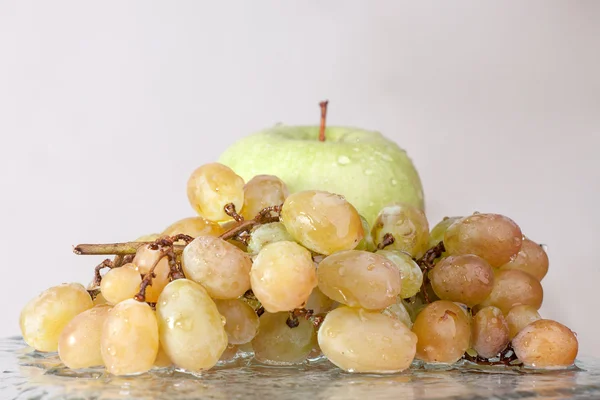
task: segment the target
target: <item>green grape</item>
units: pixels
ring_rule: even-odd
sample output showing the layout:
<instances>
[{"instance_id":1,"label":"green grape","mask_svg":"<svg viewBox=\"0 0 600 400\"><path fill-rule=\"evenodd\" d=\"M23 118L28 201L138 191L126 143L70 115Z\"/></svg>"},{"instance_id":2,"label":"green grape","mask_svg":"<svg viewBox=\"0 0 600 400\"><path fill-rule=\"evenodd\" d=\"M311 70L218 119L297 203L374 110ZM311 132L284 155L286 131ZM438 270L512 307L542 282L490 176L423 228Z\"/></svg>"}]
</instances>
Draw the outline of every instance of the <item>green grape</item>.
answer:
<instances>
[{"instance_id":1,"label":"green grape","mask_svg":"<svg viewBox=\"0 0 600 400\"><path fill-rule=\"evenodd\" d=\"M286 323L289 316L288 312L274 313L274 314L266 312L260 318L260 329L257 335L252 341L252 346L254 350L256 359L263 363L275 365L290 365L303 363L316 345L316 334L313 326L311 322L303 318L298 319L299 325L294 328L290 328Z\"/></svg>"},{"instance_id":2,"label":"green grape","mask_svg":"<svg viewBox=\"0 0 600 400\"><path fill-rule=\"evenodd\" d=\"M376 246L373 242L373 239L371 235L371 230L367 220L360 214L360 217L364 233L364 237L355 248L357 250L363 250L372 252L376 250Z\"/></svg>"},{"instance_id":3,"label":"green grape","mask_svg":"<svg viewBox=\"0 0 600 400\"><path fill-rule=\"evenodd\" d=\"M479 356L486 358L491 358L497 356L501 351L505 349L509 342L509 329L508 324L501 310L493 306L489 306L483 308L477 312L472 321L472 348L477 352Z\"/></svg>"},{"instance_id":4,"label":"green grape","mask_svg":"<svg viewBox=\"0 0 600 400\"><path fill-rule=\"evenodd\" d=\"M513 348L519 360L527 367L543 369L556 369L569 367L573 365L578 352L578 341L576 335L567 327L553 320L540 319L529 324L518 333L512 341Z\"/></svg>"},{"instance_id":5,"label":"green grape","mask_svg":"<svg viewBox=\"0 0 600 400\"><path fill-rule=\"evenodd\" d=\"M402 298L408 298L414 296L419 292L423 282L423 273L415 261L406 253L396 250L379 250L375 253L382 255L392 261L399 270L401 275L402 282L400 296Z\"/></svg>"},{"instance_id":6,"label":"green grape","mask_svg":"<svg viewBox=\"0 0 600 400\"><path fill-rule=\"evenodd\" d=\"M386 315L395 319L403 323L411 330L413 323L411 319L410 315L402 300L398 299L395 303L389 306L381 312Z\"/></svg>"},{"instance_id":7,"label":"green grape","mask_svg":"<svg viewBox=\"0 0 600 400\"><path fill-rule=\"evenodd\" d=\"M461 219L463 217L446 217L435 226L434 226L430 233L429 244L430 248L436 245L440 242L443 241L445 233L449 226L450 226L456 221Z\"/></svg>"},{"instance_id":8,"label":"green grape","mask_svg":"<svg viewBox=\"0 0 600 400\"><path fill-rule=\"evenodd\" d=\"M520 270L500 270L495 275L493 289L489 296L479 305L483 307L491 305L500 308L505 315L514 307L518 305L530 305L536 309L540 309L543 299L543 290L539 281L530 275Z\"/></svg>"},{"instance_id":9,"label":"green grape","mask_svg":"<svg viewBox=\"0 0 600 400\"><path fill-rule=\"evenodd\" d=\"M444 300L439 300L428 305L418 314L413 326L412 331L418 336L416 355L418 359L431 363L439 363L452 364L460 359L469 346L471 333L469 319L461 307L452 302Z\"/></svg>"},{"instance_id":10,"label":"green grape","mask_svg":"<svg viewBox=\"0 0 600 400\"><path fill-rule=\"evenodd\" d=\"M111 307L107 305L100 305L87 310L74 317L65 327L59 336L58 351L60 359L67 367L72 369L85 368L103 365L103 361L100 348L102 327L107 317Z\"/></svg>"},{"instance_id":11,"label":"green grape","mask_svg":"<svg viewBox=\"0 0 600 400\"><path fill-rule=\"evenodd\" d=\"M517 269L525 272L531 275L540 281L541 281L548 272L549 262L548 256L542 246L524 237L521 248L517 255L512 258L509 262L499 268L503 270L512 269Z\"/></svg>"},{"instance_id":12,"label":"green grape","mask_svg":"<svg viewBox=\"0 0 600 400\"><path fill-rule=\"evenodd\" d=\"M157 357L159 344L157 320L154 312L147 303L143 303L129 298L117 304L110 310L102 326L101 341L101 353L104 365L109 373L116 375L129 375L143 373L152 368Z\"/></svg>"},{"instance_id":13,"label":"green grape","mask_svg":"<svg viewBox=\"0 0 600 400\"><path fill-rule=\"evenodd\" d=\"M402 371L408 368L414 359L417 341L417 337L406 325L395 319L376 312L372 312L359 308L353 308L342 306L328 313L318 332L318 341L323 354L334 364L347 372L378 373L392 373Z\"/></svg>"},{"instance_id":14,"label":"green grape","mask_svg":"<svg viewBox=\"0 0 600 400\"><path fill-rule=\"evenodd\" d=\"M376 246L379 246L383 241L386 233L392 234L394 238L394 243L385 248L389 250L393 249L406 252L415 258L421 257L428 247L429 239L429 231L428 222L424 213L419 209L407 204L394 203L385 207L380 211L376 220L373 225L371 233Z\"/></svg>"},{"instance_id":15,"label":"green grape","mask_svg":"<svg viewBox=\"0 0 600 400\"><path fill-rule=\"evenodd\" d=\"M220 315L216 305L202 286L188 279L178 279L168 284L159 297L156 308L160 338L160 342L169 359L177 366L195 372L208 369L215 365L227 347L228 339L224 326L227 321Z\"/></svg>"},{"instance_id":16,"label":"green grape","mask_svg":"<svg viewBox=\"0 0 600 400\"><path fill-rule=\"evenodd\" d=\"M82 312L91 308L93 304L91 297L82 285L75 283L70 283L49 288L27 303L20 315L20 326L24 341L30 346L39 351L48 352L56 351L58 347L59 337L66 325L76 316Z\"/></svg>"},{"instance_id":17,"label":"green grape","mask_svg":"<svg viewBox=\"0 0 600 400\"><path fill-rule=\"evenodd\" d=\"M340 303L355 307L360 307L371 310L381 310L394 303L401 290L401 279L399 269L387 258L379 254L356 250L349 250L333 254L325 258L319 265L317 272L319 289L328 297Z\"/></svg>"},{"instance_id":18,"label":"green grape","mask_svg":"<svg viewBox=\"0 0 600 400\"><path fill-rule=\"evenodd\" d=\"M187 278L201 284L213 299L234 299L244 294L250 287L250 279L249 275L252 264L250 256L235 246L218 237L210 236L199 236L186 246L182 255L182 267Z\"/></svg>"},{"instance_id":19,"label":"green grape","mask_svg":"<svg viewBox=\"0 0 600 400\"><path fill-rule=\"evenodd\" d=\"M536 308L528 305L518 305L512 308L511 308L506 317L509 329L509 336L511 340L523 329L528 325L533 322L537 320L542 319Z\"/></svg>"},{"instance_id":20,"label":"green grape","mask_svg":"<svg viewBox=\"0 0 600 400\"><path fill-rule=\"evenodd\" d=\"M506 216L495 214L474 214L454 222L446 231L444 235L444 244L447 252L451 255L473 254L483 258L493 267L497 268L509 262L519 251L522 245L522 234L518 225Z\"/></svg>"},{"instance_id":21,"label":"green grape","mask_svg":"<svg viewBox=\"0 0 600 400\"><path fill-rule=\"evenodd\" d=\"M286 241L280 241L266 245L260 252L253 263L250 275L251 284L254 294L268 312L272 313L291 310L302 307L308 299L313 289L317 284L316 269L308 250L294 242Z\"/></svg>"},{"instance_id":22,"label":"green grape","mask_svg":"<svg viewBox=\"0 0 600 400\"><path fill-rule=\"evenodd\" d=\"M327 312L331 310L336 306L336 302L331 299L324 294L317 286L312 291L304 307L309 310L312 310L314 314L318 314Z\"/></svg>"},{"instance_id":23,"label":"green grape","mask_svg":"<svg viewBox=\"0 0 600 400\"><path fill-rule=\"evenodd\" d=\"M261 249L268 244L281 241L293 241L292 236L287 231L282 222L271 222L273 223L264 224L257 226L251 233L250 239L248 243L248 251L253 254L258 254Z\"/></svg>"},{"instance_id":24,"label":"green grape","mask_svg":"<svg viewBox=\"0 0 600 400\"><path fill-rule=\"evenodd\" d=\"M257 334L259 326L259 319L253 308L245 302L239 299L231 300L214 300L220 314L226 319L225 330L228 336L229 343L236 345L250 342Z\"/></svg>"},{"instance_id":25,"label":"green grape","mask_svg":"<svg viewBox=\"0 0 600 400\"><path fill-rule=\"evenodd\" d=\"M262 210L267 207L281 205L289 194L289 192L284 182L276 176L270 175L256 175L244 185L244 204L240 214L247 220L252 219Z\"/></svg>"},{"instance_id":26,"label":"green grape","mask_svg":"<svg viewBox=\"0 0 600 400\"><path fill-rule=\"evenodd\" d=\"M287 230L295 240L307 248L317 253L327 255L340 251L354 249L364 237L363 226L359 215L355 208L349 203L342 196L322 191L305 191L292 194L285 201L281 215L281 219Z\"/></svg>"},{"instance_id":27,"label":"green grape","mask_svg":"<svg viewBox=\"0 0 600 400\"><path fill-rule=\"evenodd\" d=\"M244 183L243 179L227 166L217 163L210 163L202 166L195 170L190 177L187 184L187 193L189 201L193 208L197 211L199 215L211 221L219 222L233 219L224 212L224 206L231 203L235 206L236 210L241 211L244 203Z\"/></svg>"},{"instance_id":28,"label":"green grape","mask_svg":"<svg viewBox=\"0 0 600 400\"><path fill-rule=\"evenodd\" d=\"M489 296L492 291L494 283L494 272L492 268L483 258L473 255L460 255L456 256L450 256L438 262L435 266L428 274L432 287L437 296L441 299L462 303L470 307L482 302Z\"/></svg>"}]
</instances>

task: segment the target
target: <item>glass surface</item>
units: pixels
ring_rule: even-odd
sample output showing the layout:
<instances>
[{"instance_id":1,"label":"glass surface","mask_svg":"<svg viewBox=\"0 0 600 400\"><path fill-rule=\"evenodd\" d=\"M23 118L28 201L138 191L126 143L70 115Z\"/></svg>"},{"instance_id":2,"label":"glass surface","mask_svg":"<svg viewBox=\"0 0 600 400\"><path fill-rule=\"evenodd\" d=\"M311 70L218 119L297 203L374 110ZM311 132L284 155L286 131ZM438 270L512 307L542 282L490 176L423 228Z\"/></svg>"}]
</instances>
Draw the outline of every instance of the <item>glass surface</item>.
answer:
<instances>
[{"instance_id":1,"label":"glass surface","mask_svg":"<svg viewBox=\"0 0 600 400\"><path fill-rule=\"evenodd\" d=\"M61 365L55 354L50 355L34 352L18 337L0 339L0 367L3 375L0 384L0 398L20 400L96 399L230 399L259 400L334 399L460 399L465 400L542 398L547 399L600 399L600 362L596 359L584 359L578 362L576 368L560 371L527 371L502 367L481 367L466 363L451 369L427 369L417 365L407 372L391 375L362 375L345 373L326 361L290 368L262 366L241 358L230 366L219 367L196 376L167 369L158 370L134 377L116 377L105 374L102 370L71 371Z\"/></svg>"}]
</instances>

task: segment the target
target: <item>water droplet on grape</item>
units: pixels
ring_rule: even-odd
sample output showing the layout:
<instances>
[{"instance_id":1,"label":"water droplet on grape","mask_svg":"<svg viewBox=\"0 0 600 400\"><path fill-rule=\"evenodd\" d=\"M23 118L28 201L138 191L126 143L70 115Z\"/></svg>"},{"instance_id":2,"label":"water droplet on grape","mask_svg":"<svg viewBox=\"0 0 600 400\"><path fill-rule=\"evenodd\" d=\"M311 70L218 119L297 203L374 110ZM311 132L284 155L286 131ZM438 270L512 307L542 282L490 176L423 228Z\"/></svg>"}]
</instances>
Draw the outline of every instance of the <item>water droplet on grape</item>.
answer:
<instances>
[{"instance_id":1,"label":"water droplet on grape","mask_svg":"<svg viewBox=\"0 0 600 400\"><path fill-rule=\"evenodd\" d=\"M364 174L368 176L372 175L375 172L371 169L366 169L365 171L364 169Z\"/></svg>"}]
</instances>

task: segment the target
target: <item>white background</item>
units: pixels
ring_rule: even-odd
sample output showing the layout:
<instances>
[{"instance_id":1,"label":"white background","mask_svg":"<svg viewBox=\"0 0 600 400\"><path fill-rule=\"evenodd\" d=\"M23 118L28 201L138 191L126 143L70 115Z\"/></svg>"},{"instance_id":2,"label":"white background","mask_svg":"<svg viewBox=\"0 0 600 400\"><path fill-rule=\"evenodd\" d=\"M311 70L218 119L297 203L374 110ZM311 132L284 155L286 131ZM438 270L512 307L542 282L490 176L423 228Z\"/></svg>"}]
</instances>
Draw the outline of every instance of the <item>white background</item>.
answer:
<instances>
[{"instance_id":1,"label":"white background","mask_svg":"<svg viewBox=\"0 0 600 400\"><path fill-rule=\"evenodd\" d=\"M582 354L600 356L599 288L600 160L600 1L416 2L382 1L233 1L229 2L79 1L5 1L0 1L0 248L2 257L0 337L18 333L18 314L24 303L44 288L65 281L89 282L96 259L72 255L71 246L79 242L117 242L162 229L172 221L192 214L184 192L188 174L199 165L216 159L227 146L247 134L281 121L289 124L318 122L318 100L330 99L329 123L378 129L407 149L419 169L425 188L428 214L433 224L445 215L462 215L477 210L504 213L517 221L528 236L549 246L550 272L544 280L545 296L542 315L565 323L578 333Z\"/></svg>"}]
</instances>

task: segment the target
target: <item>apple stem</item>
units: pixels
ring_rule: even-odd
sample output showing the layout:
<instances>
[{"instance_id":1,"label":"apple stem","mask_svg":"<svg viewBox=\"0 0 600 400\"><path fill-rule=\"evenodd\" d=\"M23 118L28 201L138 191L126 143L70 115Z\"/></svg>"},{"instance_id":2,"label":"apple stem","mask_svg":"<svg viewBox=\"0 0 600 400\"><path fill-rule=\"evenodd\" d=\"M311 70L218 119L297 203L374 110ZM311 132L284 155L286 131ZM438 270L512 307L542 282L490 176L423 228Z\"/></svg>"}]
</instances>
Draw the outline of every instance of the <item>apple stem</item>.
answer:
<instances>
[{"instance_id":1,"label":"apple stem","mask_svg":"<svg viewBox=\"0 0 600 400\"><path fill-rule=\"evenodd\" d=\"M326 119L328 102L327 100L319 103L321 110L320 130L319 131L319 141L324 142L325 140Z\"/></svg>"}]
</instances>

